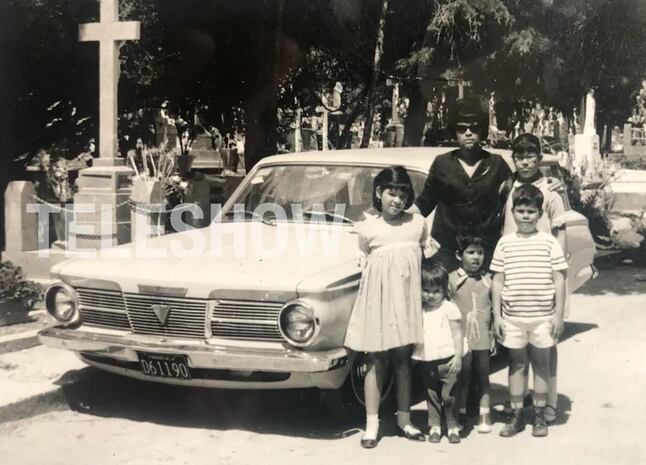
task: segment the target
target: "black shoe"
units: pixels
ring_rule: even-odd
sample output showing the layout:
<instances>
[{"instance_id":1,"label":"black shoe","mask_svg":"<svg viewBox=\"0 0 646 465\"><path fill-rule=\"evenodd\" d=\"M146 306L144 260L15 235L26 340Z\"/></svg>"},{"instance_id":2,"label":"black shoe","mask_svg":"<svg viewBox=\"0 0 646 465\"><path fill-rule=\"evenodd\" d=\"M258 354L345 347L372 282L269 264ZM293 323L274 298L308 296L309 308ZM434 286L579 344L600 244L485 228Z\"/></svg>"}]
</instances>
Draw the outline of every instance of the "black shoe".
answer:
<instances>
[{"instance_id":1,"label":"black shoe","mask_svg":"<svg viewBox=\"0 0 646 465\"><path fill-rule=\"evenodd\" d=\"M360 444L362 448L371 449L376 447L379 441L379 438L373 439L365 439L361 438Z\"/></svg>"},{"instance_id":2,"label":"black shoe","mask_svg":"<svg viewBox=\"0 0 646 465\"><path fill-rule=\"evenodd\" d=\"M441 430L437 427L435 428L431 427L428 438L429 442L434 443L440 443L441 441Z\"/></svg>"},{"instance_id":3,"label":"black shoe","mask_svg":"<svg viewBox=\"0 0 646 465\"><path fill-rule=\"evenodd\" d=\"M546 437L548 434L548 425L544 413L544 408L540 407L535 408L535 413L532 431L532 436L537 437Z\"/></svg>"},{"instance_id":4,"label":"black shoe","mask_svg":"<svg viewBox=\"0 0 646 465\"><path fill-rule=\"evenodd\" d=\"M420 431L415 432L417 433L410 433L398 426L396 426L396 431L398 436L407 438L407 439L415 441L425 441L425 437L423 433Z\"/></svg>"},{"instance_id":5,"label":"black shoe","mask_svg":"<svg viewBox=\"0 0 646 465\"><path fill-rule=\"evenodd\" d=\"M525 424L522 413L522 409L515 409L513 412L513 416L509 422L503 426L500 432L500 437L512 437L525 429Z\"/></svg>"}]
</instances>

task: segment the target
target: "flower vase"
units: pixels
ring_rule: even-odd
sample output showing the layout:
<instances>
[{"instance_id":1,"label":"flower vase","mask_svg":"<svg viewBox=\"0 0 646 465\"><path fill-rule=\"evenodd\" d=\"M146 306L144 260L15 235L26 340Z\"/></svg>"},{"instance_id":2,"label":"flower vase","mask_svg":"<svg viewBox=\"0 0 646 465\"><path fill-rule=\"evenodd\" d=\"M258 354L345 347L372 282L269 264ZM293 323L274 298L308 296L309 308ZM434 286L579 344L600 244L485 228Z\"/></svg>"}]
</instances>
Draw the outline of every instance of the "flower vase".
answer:
<instances>
[{"instance_id":1,"label":"flower vase","mask_svg":"<svg viewBox=\"0 0 646 465\"><path fill-rule=\"evenodd\" d=\"M177 157L177 164L179 173L183 176L191 172L193 162L196 157L191 154L182 154Z\"/></svg>"}]
</instances>

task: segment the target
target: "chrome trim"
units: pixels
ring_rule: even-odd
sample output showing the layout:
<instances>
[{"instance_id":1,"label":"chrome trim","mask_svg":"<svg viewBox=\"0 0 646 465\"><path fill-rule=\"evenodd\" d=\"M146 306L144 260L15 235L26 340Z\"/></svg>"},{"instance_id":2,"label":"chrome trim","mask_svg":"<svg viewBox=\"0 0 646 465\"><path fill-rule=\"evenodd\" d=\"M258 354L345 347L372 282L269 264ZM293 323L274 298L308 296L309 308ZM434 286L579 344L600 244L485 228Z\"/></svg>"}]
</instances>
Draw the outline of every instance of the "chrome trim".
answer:
<instances>
[{"instance_id":1,"label":"chrome trim","mask_svg":"<svg viewBox=\"0 0 646 465\"><path fill-rule=\"evenodd\" d=\"M76 288L80 287L93 289L98 290L118 291L121 292L120 286L115 282L106 280L92 279L71 276L67 276L63 275L62 280Z\"/></svg>"},{"instance_id":2,"label":"chrome trim","mask_svg":"<svg viewBox=\"0 0 646 465\"><path fill-rule=\"evenodd\" d=\"M313 345L317 340L320 330L320 321L312 305L311 305L302 299L296 299L286 303L280 311L278 318L278 327L283 338L290 344L296 347L303 348ZM281 324L282 315L285 310L294 305L298 305L303 307L309 311L314 321L314 332L310 339L306 342L302 343L292 340L284 331Z\"/></svg>"},{"instance_id":3,"label":"chrome trim","mask_svg":"<svg viewBox=\"0 0 646 465\"><path fill-rule=\"evenodd\" d=\"M206 339L204 324L207 316L208 306L208 301L204 299L188 298L178 298L162 296L144 295L136 293L124 293L124 299L128 317L133 333L137 334L194 339ZM166 324L161 324L152 307L154 305L170 305L170 312Z\"/></svg>"},{"instance_id":4,"label":"chrome trim","mask_svg":"<svg viewBox=\"0 0 646 465\"><path fill-rule=\"evenodd\" d=\"M79 322L80 318L79 305L79 297L77 292L73 287L66 283L62 282L56 282L49 286L44 295L44 301L48 314L58 322L66 326L71 326ZM54 303L51 299L55 298L55 296L61 289L65 292L68 293L73 302L74 308L74 312L72 318L68 321L62 321L55 316L55 307Z\"/></svg>"},{"instance_id":5,"label":"chrome trim","mask_svg":"<svg viewBox=\"0 0 646 465\"><path fill-rule=\"evenodd\" d=\"M244 300L231 300L219 299L214 301L210 312L211 318L211 337L227 340L241 340L262 342L285 343L279 330L278 316L284 302L271 302Z\"/></svg>"},{"instance_id":6,"label":"chrome trim","mask_svg":"<svg viewBox=\"0 0 646 465\"><path fill-rule=\"evenodd\" d=\"M138 289L141 294L157 295L162 296L167 296L184 297L188 292L188 288L172 287L165 286L159 285L155 285L137 284Z\"/></svg>"},{"instance_id":7,"label":"chrome trim","mask_svg":"<svg viewBox=\"0 0 646 465\"><path fill-rule=\"evenodd\" d=\"M69 329L61 327L52 327L39 331L38 336L42 343L49 347L106 356L121 360L138 361L137 352L147 352L163 354L182 354L187 355L190 367L199 368L227 369L315 373L333 370L347 361L348 353L345 348L309 352L296 349L282 347L273 349L213 346L201 341L170 339L162 340L158 338L133 335L116 335L78 329Z\"/></svg>"},{"instance_id":8,"label":"chrome trim","mask_svg":"<svg viewBox=\"0 0 646 465\"><path fill-rule=\"evenodd\" d=\"M130 323L128 319L125 305L121 291L98 289L79 287L76 289L79 296L79 306L80 318L82 323L90 326L131 331Z\"/></svg>"}]
</instances>

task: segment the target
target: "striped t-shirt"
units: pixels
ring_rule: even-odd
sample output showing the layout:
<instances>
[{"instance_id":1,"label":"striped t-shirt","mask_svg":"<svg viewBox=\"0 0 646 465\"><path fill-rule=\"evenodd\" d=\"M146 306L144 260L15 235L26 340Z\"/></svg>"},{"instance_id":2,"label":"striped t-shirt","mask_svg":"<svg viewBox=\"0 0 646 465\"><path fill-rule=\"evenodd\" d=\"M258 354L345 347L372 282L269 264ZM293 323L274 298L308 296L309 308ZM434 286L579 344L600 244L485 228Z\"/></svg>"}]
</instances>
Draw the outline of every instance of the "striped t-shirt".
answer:
<instances>
[{"instance_id":1,"label":"striped t-shirt","mask_svg":"<svg viewBox=\"0 0 646 465\"><path fill-rule=\"evenodd\" d=\"M553 279L553 271L565 271L568 266L564 257L561 247L553 236L540 231L528 236L524 236L516 233L509 234L502 237L496 246L490 267L491 271L504 273L504 284L502 292L502 307L503 315L509 317L532 318L550 316L554 314L555 285Z\"/></svg>"}]
</instances>

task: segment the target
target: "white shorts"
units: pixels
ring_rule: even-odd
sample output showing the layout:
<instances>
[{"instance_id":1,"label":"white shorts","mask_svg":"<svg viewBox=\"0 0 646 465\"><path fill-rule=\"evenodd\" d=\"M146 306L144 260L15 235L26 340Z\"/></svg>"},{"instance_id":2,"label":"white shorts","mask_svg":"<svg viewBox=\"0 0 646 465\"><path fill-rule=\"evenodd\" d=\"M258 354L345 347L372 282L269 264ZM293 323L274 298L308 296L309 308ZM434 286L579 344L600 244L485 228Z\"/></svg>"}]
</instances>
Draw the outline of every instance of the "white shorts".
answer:
<instances>
[{"instance_id":1,"label":"white shorts","mask_svg":"<svg viewBox=\"0 0 646 465\"><path fill-rule=\"evenodd\" d=\"M520 349L524 348L529 344L537 348L549 348L556 345L557 341L552 336L552 328L551 317L544 317L532 319L518 319L505 317L503 320L503 339L500 344L510 349Z\"/></svg>"}]
</instances>

